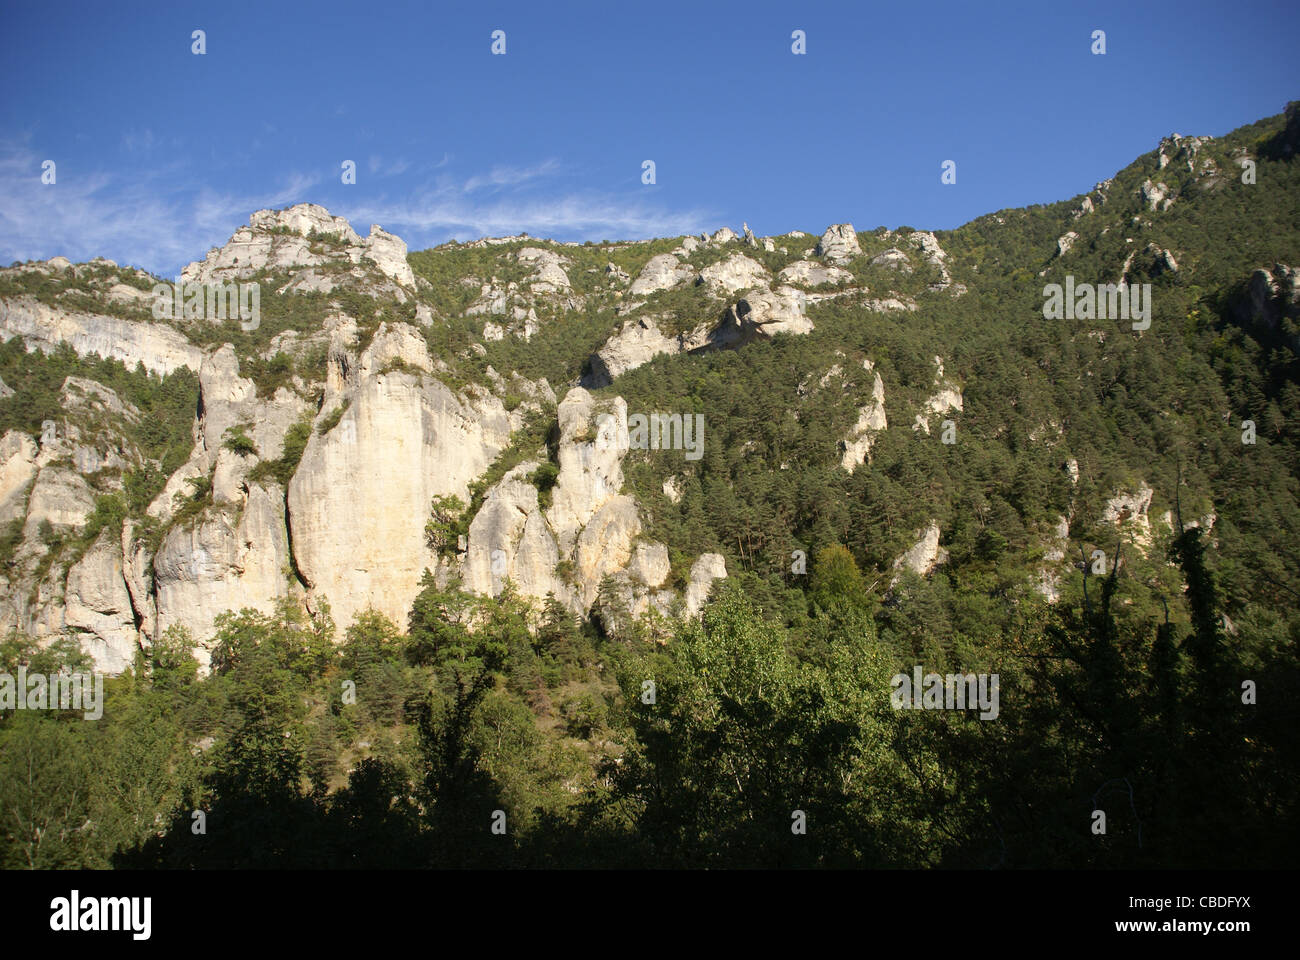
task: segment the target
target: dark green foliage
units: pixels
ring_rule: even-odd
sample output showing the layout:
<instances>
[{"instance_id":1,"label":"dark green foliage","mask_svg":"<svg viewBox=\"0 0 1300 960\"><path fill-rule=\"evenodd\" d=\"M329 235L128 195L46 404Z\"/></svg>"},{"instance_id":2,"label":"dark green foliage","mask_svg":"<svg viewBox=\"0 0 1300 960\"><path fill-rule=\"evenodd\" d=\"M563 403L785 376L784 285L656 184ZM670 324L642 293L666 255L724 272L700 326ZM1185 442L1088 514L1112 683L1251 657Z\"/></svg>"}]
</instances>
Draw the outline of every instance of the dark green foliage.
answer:
<instances>
[{"instance_id":1,"label":"dark green foliage","mask_svg":"<svg viewBox=\"0 0 1300 960\"><path fill-rule=\"evenodd\" d=\"M246 427L242 425L227 428L222 446L242 457L258 456L258 451L252 439L247 436Z\"/></svg>"}]
</instances>

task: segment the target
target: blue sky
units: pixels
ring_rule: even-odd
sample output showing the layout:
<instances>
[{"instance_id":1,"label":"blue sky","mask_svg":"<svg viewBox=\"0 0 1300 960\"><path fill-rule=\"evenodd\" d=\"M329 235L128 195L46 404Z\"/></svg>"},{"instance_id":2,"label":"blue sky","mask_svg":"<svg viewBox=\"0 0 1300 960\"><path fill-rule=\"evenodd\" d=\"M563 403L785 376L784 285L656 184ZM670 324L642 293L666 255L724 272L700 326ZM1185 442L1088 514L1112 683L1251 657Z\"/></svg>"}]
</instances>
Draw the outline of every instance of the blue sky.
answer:
<instances>
[{"instance_id":1,"label":"blue sky","mask_svg":"<svg viewBox=\"0 0 1300 960\"><path fill-rule=\"evenodd\" d=\"M99 254L167 276L223 241L257 209L311 200L349 219L361 234L377 222L418 249L448 240L523 232L565 240L637 239L748 224L759 236L849 221L859 227L952 228L995 209L1068 198L1109 176L1170 133L1219 135L1280 110L1300 93L1295 45L1300 9L1295 2L1060 3L674 2L435 3L343 2L99 3L4 4L0 47L0 262L64 255L79 261ZM1090 53L1094 29L1106 30L1107 54ZM491 33L506 31L506 55L491 55ZM206 31L206 55L190 53L195 28ZM957 184L941 184L941 163L957 163ZM794 29L806 31L807 54L791 53ZM339 180L345 159L357 163L356 185ZM41 184L41 163L56 162L57 183ZM656 184L642 184L642 161L656 163Z\"/></svg>"}]
</instances>

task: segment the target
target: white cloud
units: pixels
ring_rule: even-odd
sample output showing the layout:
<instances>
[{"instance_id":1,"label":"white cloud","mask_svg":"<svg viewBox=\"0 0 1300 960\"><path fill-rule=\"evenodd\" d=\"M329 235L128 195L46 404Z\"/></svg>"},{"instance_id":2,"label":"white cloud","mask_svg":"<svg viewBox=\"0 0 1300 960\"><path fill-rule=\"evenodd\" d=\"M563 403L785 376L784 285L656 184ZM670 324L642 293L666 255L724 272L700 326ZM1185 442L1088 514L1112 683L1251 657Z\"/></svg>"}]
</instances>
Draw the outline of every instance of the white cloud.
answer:
<instances>
[{"instance_id":1,"label":"white cloud","mask_svg":"<svg viewBox=\"0 0 1300 960\"><path fill-rule=\"evenodd\" d=\"M473 176L468 179L461 188L461 192L467 194L488 187L518 186L529 181L555 173L560 169L560 164L555 159L549 159L538 165L530 168L499 166L494 167L486 174Z\"/></svg>"},{"instance_id":2,"label":"white cloud","mask_svg":"<svg viewBox=\"0 0 1300 960\"><path fill-rule=\"evenodd\" d=\"M184 159L128 172L103 173L60 164L56 185L41 184L41 157L25 140L0 142L0 263L62 255L79 262L101 255L167 276L226 240L255 210L315 201L312 192L324 182L321 174L290 173L278 188L263 192L233 193L188 186L189 167ZM674 211L633 192L615 195L589 189L571 189L561 193L543 181L562 169L559 161L549 160L530 167L495 167L485 173L457 179L441 171L434 182L396 199L381 197L337 206L332 212L347 216L362 232L373 222L402 236L413 250L449 239L524 232L561 239L637 239L697 232L719 218L705 210ZM377 154L369 160L380 171L404 172L411 164L403 159L386 162ZM446 153L433 169L445 167L452 158Z\"/></svg>"},{"instance_id":3,"label":"white cloud","mask_svg":"<svg viewBox=\"0 0 1300 960\"><path fill-rule=\"evenodd\" d=\"M378 223L402 236L414 248L449 237L514 235L522 230L537 236L553 236L563 239L634 239L695 233L717 218L705 210L671 211L640 201L630 202L612 197L575 193L554 199L504 200L487 205L471 203L462 199L434 194L415 199L359 206L341 212L355 223Z\"/></svg>"},{"instance_id":4,"label":"white cloud","mask_svg":"<svg viewBox=\"0 0 1300 960\"><path fill-rule=\"evenodd\" d=\"M182 188L164 183L179 171L177 166L142 171L136 176L84 173L64 165L58 166L55 184L41 184L41 157L24 142L0 143L0 263L62 255L79 262L101 255L166 274L204 254L210 246L226 242L235 225L245 222L253 210L298 202L320 179L293 173L283 187L269 194L231 195L202 190L195 196Z\"/></svg>"}]
</instances>

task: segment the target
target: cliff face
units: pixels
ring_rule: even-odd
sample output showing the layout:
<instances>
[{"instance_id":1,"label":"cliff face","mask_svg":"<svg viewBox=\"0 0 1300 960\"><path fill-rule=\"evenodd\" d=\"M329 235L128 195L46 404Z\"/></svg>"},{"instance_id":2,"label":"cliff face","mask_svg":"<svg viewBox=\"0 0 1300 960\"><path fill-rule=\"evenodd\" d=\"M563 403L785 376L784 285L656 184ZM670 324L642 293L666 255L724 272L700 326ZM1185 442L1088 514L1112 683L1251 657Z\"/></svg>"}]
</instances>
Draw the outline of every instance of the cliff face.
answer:
<instances>
[{"instance_id":1,"label":"cliff face","mask_svg":"<svg viewBox=\"0 0 1300 960\"><path fill-rule=\"evenodd\" d=\"M162 376L187 368L198 377L190 453L139 515L90 526L103 498L123 495L123 476L152 465L130 439L141 427L141 415L101 384L70 376L63 389L62 417L38 435L12 430L0 438L0 520L21 532L0 587L0 627L45 639L75 636L99 670L114 674L130 667L138 651L169 631L184 630L200 663L207 664L217 616L248 607L267 613L286 599L315 611L325 599L340 630L370 608L403 625L427 569L478 594L498 595L508 582L539 602L551 594L580 615L590 613L603 578L615 575L622 596L634 610L698 608L711 580L726 573L719 557L704 566L685 597L665 588L669 567L665 545L639 541L640 505L624 491L621 464L628 450L626 404L618 397L597 400L576 386L558 403L549 383L487 369L469 383L449 367L475 355L433 356L426 333L436 318L423 302L400 319L392 314L429 284L415 280L403 241L375 226L364 240L344 220L306 203L283 211L258 211L225 245L183 270L183 280L207 284L256 278L295 309L293 296L352 295L327 304L320 317L274 334L260 349L239 353L205 317L160 322L149 317L148 275L129 276L107 261L75 266L62 259L10 268L22 281L54 277L80 297L74 304L67 293L0 296L0 338L19 337L28 350L105 356ZM549 249L527 247L506 257L527 270L529 324L535 304L566 310L580 306L564 268L570 261ZM425 533L432 501L441 496L477 505L461 550L435 550ZM476 501L471 485L482 479L525 424L552 423L557 441L501 475ZM552 460L556 480L545 508L530 475ZM359 295L374 303L379 320L347 314ZM103 312L84 309L87 296L104 304Z\"/></svg>"},{"instance_id":2,"label":"cliff face","mask_svg":"<svg viewBox=\"0 0 1300 960\"><path fill-rule=\"evenodd\" d=\"M1007 210L940 235L905 228L858 233L850 224L759 239L746 229L644 243L566 244L520 236L451 244L409 255L404 241L374 224L365 237L318 205L258 211L223 245L181 271L185 282L258 285L259 322L204 314L157 320L151 308L157 277L101 259L78 265L61 258L0 269L0 339L48 355L60 374L34 387L10 354L0 398L0 631L75 638L103 671L120 672L166 631L183 631L204 662L221 612L296 603L315 613L327 602L340 632L368 608L403 626L427 570L439 584L495 597L510 585L539 606L551 596L578 616L698 614L732 557L755 576L772 567L794 591L802 543L824 504L812 500L889 494L876 475L905 442L942 450L981 430L981 442L1052 446L1068 480L1023 491L1026 502L1051 495L1056 522L1022 525L1037 589L1052 601L1067 570L1066 532L1080 520L1149 552L1170 532L1155 478L1133 473L1103 487L1057 414L1015 413L1016 404L1051 392L1027 373L1022 400L994 395L974 372L970 343L913 342L920 321L953 331L957 312L1022 290L1006 277L1073 274L1220 289L1238 326L1272 342L1294 345L1298 270L1273 259L1216 276L1170 225L1225 187L1217 169L1246 154L1203 138L1173 138L1082 198L1050 209L1052 243L1028 233L1025 214ZM905 525L872 562L886 591L962 562L951 510L934 508ZM658 371L672 371L677 418L704 416L709 435L646 448L632 424L660 414L631 405L661 397ZM811 488L768 514L767 530L700 518L742 516L760 485L736 466L755 449L771 487ZM163 457L156 424L134 403L176 373L191 392ZM1134 330L1090 324L1067 334L1075 365ZM727 421L728 368L782 403L757 416L738 403ZM125 394L85 374L106 368L96 357L120 361L127 371L101 375ZM981 506L981 526L1007 511L1000 501ZM993 556L1008 546L990 533L977 547ZM989 424L1026 420L1008 439ZM1270 151L1293 142L1293 121ZM1098 365L1079 374L1111 382Z\"/></svg>"}]
</instances>

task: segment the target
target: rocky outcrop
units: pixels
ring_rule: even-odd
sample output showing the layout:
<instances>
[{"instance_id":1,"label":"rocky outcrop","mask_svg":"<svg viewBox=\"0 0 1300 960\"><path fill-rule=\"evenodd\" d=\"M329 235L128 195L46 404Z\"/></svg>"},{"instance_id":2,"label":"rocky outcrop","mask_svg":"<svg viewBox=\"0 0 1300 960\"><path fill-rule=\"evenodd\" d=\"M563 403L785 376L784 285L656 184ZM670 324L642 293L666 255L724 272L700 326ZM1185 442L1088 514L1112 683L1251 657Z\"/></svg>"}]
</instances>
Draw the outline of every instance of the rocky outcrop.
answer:
<instances>
[{"instance_id":1,"label":"rocky outcrop","mask_svg":"<svg viewBox=\"0 0 1300 960\"><path fill-rule=\"evenodd\" d=\"M663 587L671 572L666 545L637 540L642 527L636 499L623 493L622 463L629 449L626 403L619 397L597 399L581 387L572 389L558 405L556 458L559 467L549 509L543 509L529 476L541 465L530 460L513 468L489 490L470 525L467 549L460 563L465 588L477 593L496 596L511 580L522 595L539 599L551 594L581 615L589 614L607 576L634 616L652 609L666 615L672 610L676 595Z\"/></svg>"},{"instance_id":2,"label":"rocky outcrop","mask_svg":"<svg viewBox=\"0 0 1300 960\"><path fill-rule=\"evenodd\" d=\"M121 538L117 531L105 530L68 573L64 595L64 618L67 629L80 632L81 648L93 659L95 670L116 675L130 667L140 646L134 611L124 576Z\"/></svg>"},{"instance_id":3,"label":"rocky outcrop","mask_svg":"<svg viewBox=\"0 0 1300 960\"><path fill-rule=\"evenodd\" d=\"M205 283L249 278L263 270L279 273L305 271L296 282L307 281L307 286L293 286L293 290L332 289L336 282L320 275L315 269L341 265L357 267L351 274L360 280L366 277L363 261L373 265L378 272L401 287L390 287L386 292L400 294L402 288L415 288L415 278L407 261L406 242L373 224L369 236L363 241L344 218L331 216L326 209L317 205L304 203L280 211L260 210L251 215L248 226L239 227L224 246L211 249L203 261L193 262L182 271L183 281Z\"/></svg>"},{"instance_id":4,"label":"rocky outcrop","mask_svg":"<svg viewBox=\"0 0 1300 960\"><path fill-rule=\"evenodd\" d=\"M841 464L844 469L851 473L864 462L869 462L870 452L876 435L881 431L887 429L887 419L884 406L885 395L883 382L879 373L875 371L871 399L866 405L860 408L857 421L846 436L841 442L842 459ZM865 370L872 373L873 365L870 360L865 360L863 365Z\"/></svg>"},{"instance_id":5,"label":"rocky outcrop","mask_svg":"<svg viewBox=\"0 0 1300 960\"><path fill-rule=\"evenodd\" d=\"M661 355L741 346L757 338L769 338L781 333L804 334L812 331L813 325L807 316L808 297L796 288L783 286L773 291L763 286L752 289L725 310L720 321L712 325L704 324L674 337L662 333L655 316L644 316L625 322L620 330L592 355L581 384L590 390L608 386L616 377Z\"/></svg>"},{"instance_id":6,"label":"rocky outcrop","mask_svg":"<svg viewBox=\"0 0 1300 960\"><path fill-rule=\"evenodd\" d=\"M569 291L571 284L564 267L569 261L553 251L535 247L525 247L518 252L517 258L520 263L530 266L534 269L534 274L529 283L534 294L554 294Z\"/></svg>"},{"instance_id":7,"label":"rocky outcrop","mask_svg":"<svg viewBox=\"0 0 1300 960\"><path fill-rule=\"evenodd\" d=\"M906 253L895 247L887 249L870 260L870 265L899 271L903 273L910 273L914 271L911 262Z\"/></svg>"},{"instance_id":8,"label":"rocky outcrop","mask_svg":"<svg viewBox=\"0 0 1300 960\"><path fill-rule=\"evenodd\" d=\"M838 265L843 265L862 253L852 224L835 224L827 228L816 247L816 255Z\"/></svg>"},{"instance_id":9,"label":"rocky outcrop","mask_svg":"<svg viewBox=\"0 0 1300 960\"><path fill-rule=\"evenodd\" d=\"M541 464L529 461L514 468L489 490L469 529L467 552L463 563L462 578L466 589L480 594L495 595L501 592L507 580L512 581L523 595L544 599L550 592L567 605L572 603L571 589L555 574L560 551L539 505L537 489L526 477Z\"/></svg>"},{"instance_id":10,"label":"rocky outcrop","mask_svg":"<svg viewBox=\"0 0 1300 960\"><path fill-rule=\"evenodd\" d=\"M940 272L940 281L930 285L929 290L936 292L946 290L951 287L954 295L959 296L967 291L963 284L954 285L952 276L947 265L947 255L932 232L916 231L908 236L908 242L919 249L923 258Z\"/></svg>"},{"instance_id":11,"label":"rocky outcrop","mask_svg":"<svg viewBox=\"0 0 1300 960\"><path fill-rule=\"evenodd\" d=\"M715 581L726 578L727 574L724 557L717 553L704 553L696 560L691 569L685 599L685 607L689 615L696 616L701 612L709 596Z\"/></svg>"},{"instance_id":12,"label":"rocky outcrop","mask_svg":"<svg viewBox=\"0 0 1300 960\"><path fill-rule=\"evenodd\" d=\"M206 665L216 616L224 611L251 608L270 614L277 599L289 595L290 557L282 491L275 485L250 484L240 502L211 509L195 522L173 525L164 538L154 559L157 626L160 635L174 625L184 627L201 647L195 654Z\"/></svg>"},{"instance_id":13,"label":"rocky outcrop","mask_svg":"<svg viewBox=\"0 0 1300 960\"><path fill-rule=\"evenodd\" d=\"M50 353L59 345L66 343L80 356L98 355L122 361L130 369L141 363L150 371L164 376L184 367L197 371L202 361L203 351L169 326L161 323L136 322L105 315L69 311L42 303L31 297L22 296L11 298L0 298L0 341L20 335L28 348Z\"/></svg>"},{"instance_id":14,"label":"rocky outcrop","mask_svg":"<svg viewBox=\"0 0 1300 960\"><path fill-rule=\"evenodd\" d=\"M1120 492L1103 505L1101 519L1103 523L1113 524L1124 535L1131 537L1134 543L1144 549L1149 548L1152 542L1150 521L1148 513L1153 497L1153 490L1143 482L1135 493Z\"/></svg>"},{"instance_id":15,"label":"rocky outcrop","mask_svg":"<svg viewBox=\"0 0 1300 960\"><path fill-rule=\"evenodd\" d=\"M367 377L347 394L350 403L335 427L323 435L314 429L290 486L288 498L294 558L312 594L328 596L337 623L349 624L356 613L371 607L402 623L418 590L423 569L436 566L436 558L425 542L424 529L433 496L456 496L468 503L468 483L484 472L509 439L509 419L499 398L483 395L454 395L443 383L399 370Z\"/></svg>"},{"instance_id":16,"label":"rocky outcrop","mask_svg":"<svg viewBox=\"0 0 1300 960\"><path fill-rule=\"evenodd\" d=\"M594 389L611 384L617 377L650 361L656 356L681 352L683 348L680 338L667 336L661 332L654 317L646 316L624 322L620 331L603 345L590 359L588 374L584 377L583 385Z\"/></svg>"},{"instance_id":17,"label":"rocky outcrop","mask_svg":"<svg viewBox=\"0 0 1300 960\"><path fill-rule=\"evenodd\" d=\"M806 315L807 299L801 291L791 287L778 287L775 291L764 288L751 289L725 313L723 321L708 337L708 346L733 346L747 343L757 337L769 338L781 334L805 334L813 331L813 325Z\"/></svg>"},{"instance_id":18,"label":"rocky outcrop","mask_svg":"<svg viewBox=\"0 0 1300 960\"><path fill-rule=\"evenodd\" d=\"M963 408L963 397L959 387L945 378L942 358L935 356L933 360L936 367L935 383L937 388L936 392L924 402L921 412L917 414L913 426L913 431L921 431L928 435L930 431L930 420L935 416L941 416L953 411L961 412Z\"/></svg>"},{"instance_id":19,"label":"rocky outcrop","mask_svg":"<svg viewBox=\"0 0 1300 960\"><path fill-rule=\"evenodd\" d=\"M629 296L646 296L657 291L671 289L689 280L696 275L694 270L688 265L681 263L673 254L662 254L651 258L628 290Z\"/></svg>"},{"instance_id":20,"label":"rocky outcrop","mask_svg":"<svg viewBox=\"0 0 1300 960\"><path fill-rule=\"evenodd\" d=\"M932 521L922 530L917 532L918 539L914 545L894 561L893 567L897 570L907 569L920 576L926 576L937 566L948 559L948 551L939 545L941 531L937 521ZM897 575L891 583L891 587L899 581Z\"/></svg>"},{"instance_id":21,"label":"rocky outcrop","mask_svg":"<svg viewBox=\"0 0 1300 960\"><path fill-rule=\"evenodd\" d=\"M1213 141L1213 137L1203 136L1183 137L1176 133L1162 139L1158 148L1158 164L1160 169L1165 169L1171 162L1180 161L1185 163L1189 172L1195 172L1195 159L1202 146Z\"/></svg>"},{"instance_id":22,"label":"rocky outcrop","mask_svg":"<svg viewBox=\"0 0 1300 960\"><path fill-rule=\"evenodd\" d=\"M11 429L0 440L0 525L25 518L27 507L27 496L38 471L37 458L39 450L34 440L27 434Z\"/></svg>"},{"instance_id":23,"label":"rocky outcrop","mask_svg":"<svg viewBox=\"0 0 1300 960\"><path fill-rule=\"evenodd\" d=\"M384 230L378 225L372 225L362 253L362 258L372 261L382 273L406 287L412 288L416 286L415 278L407 260L408 247L402 239Z\"/></svg>"},{"instance_id":24,"label":"rocky outcrop","mask_svg":"<svg viewBox=\"0 0 1300 960\"><path fill-rule=\"evenodd\" d=\"M778 279L783 283L809 287L846 283L853 281L853 274L846 270L833 266L826 266L813 261L801 260L791 264L779 272Z\"/></svg>"},{"instance_id":25,"label":"rocky outcrop","mask_svg":"<svg viewBox=\"0 0 1300 960\"><path fill-rule=\"evenodd\" d=\"M1283 319L1294 321L1300 320L1300 270L1278 262L1271 269L1261 268L1254 271L1247 282L1242 296L1238 297L1233 307L1233 314L1238 323L1244 326L1259 324L1272 332L1280 330ZM1300 350L1300 336L1292 336L1293 349Z\"/></svg>"},{"instance_id":26,"label":"rocky outcrop","mask_svg":"<svg viewBox=\"0 0 1300 960\"><path fill-rule=\"evenodd\" d=\"M726 296L767 283L768 273L762 265L743 254L736 253L722 261L709 266L702 270L697 279L697 283L705 287L708 292L716 296Z\"/></svg>"},{"instance_id":27,"label":"rocky outcrop","mask_svg":"<svg viewBox=\"0 0 1300 960\"><path fill-rule=\"evenodd\" d=\"M1065 558L1065 550L1069 533L1068 517L1060 516L1047 543L1043 558L1043 566L1039 569L1034 589L1044 597L1048 603L1056 603L1061 595L1060 588L1062 581L1061 569Z\"/></svg>"},{"instance_id":28,"label":"rocky outcrop","mask_svg":"<svg viewBox=\"0 0 1300 960\"><path fill-rule=\"evenodd\" d=\"M1162 182L1154 183L1148 179L1142 185L1140 190L1142 198L1151 211L1166 210L1174 203L1174 198L1170 196L1170 188Z\"/></svg>"}]
</instances>

